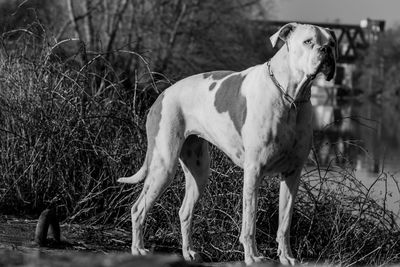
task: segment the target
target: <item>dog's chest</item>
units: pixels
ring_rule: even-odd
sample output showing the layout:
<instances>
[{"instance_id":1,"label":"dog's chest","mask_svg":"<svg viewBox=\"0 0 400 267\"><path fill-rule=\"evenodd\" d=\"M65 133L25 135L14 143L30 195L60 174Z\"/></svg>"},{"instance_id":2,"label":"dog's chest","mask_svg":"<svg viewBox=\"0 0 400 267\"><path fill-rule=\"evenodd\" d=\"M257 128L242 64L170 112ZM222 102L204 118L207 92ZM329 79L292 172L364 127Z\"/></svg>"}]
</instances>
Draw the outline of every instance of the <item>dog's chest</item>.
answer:
<instances>
[{"instance_id":1,"label":"dog's chest","mask_svg":"<svg viewBox=\"0 0 400 267\"><path fill-rule=\"evenodd\" d=\"M265 144L267 147L271 147L271 155L279 154L283 154L293 152L297 149L298 143L298 134L294 125L283 124L278 126L277 126L275 131L271 130L269 133L269 138L265 140Z\"/></svg>"},{"instance_id":2,"label":"dog's chest","mask_svg":"<svg viewBox=\"0 0 400 267\"><path fill-rule=\"evenodd\" d=\"M262 142L263 146L261 156L263 159L266 172L284 172L300 164L308 154L309 150L309 145L312 133L312 129L302 122L297 120L296 113L292 116L277 120L271 124L263 128L264 133Z\"/></svg>"}]
</instances>

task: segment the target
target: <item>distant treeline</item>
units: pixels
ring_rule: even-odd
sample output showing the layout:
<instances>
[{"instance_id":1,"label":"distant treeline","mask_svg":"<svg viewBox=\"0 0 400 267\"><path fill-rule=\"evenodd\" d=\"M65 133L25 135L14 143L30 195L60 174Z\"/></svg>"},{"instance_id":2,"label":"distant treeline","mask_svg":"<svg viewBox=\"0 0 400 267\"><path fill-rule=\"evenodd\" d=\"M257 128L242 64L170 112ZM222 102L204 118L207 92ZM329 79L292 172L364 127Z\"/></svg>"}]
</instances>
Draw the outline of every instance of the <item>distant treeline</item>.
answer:
<instances>
[{"instance_id":1,"label":"distant treeline","mask_svg":"<svg viewBox=\"0 0 400 267\"><path fill-rule=\"evenodd\" d=\"M400 27L396 27L396 28L388 30L382 34L377 42L372 44L365 52L357 63L356 80L354 86L361 89L371 96L380 98L381 97L387 101L396 104L398 109L400 109L400 78L399 74L400 70Z\"/></svg>"},{"instance_id":2,"label":"distant treeline","mask_svg":"<svg viewBox=\"0 0 400 267\"><path fill-rule=\"evenodd\" d=\"M121 0L115 1L93 0L65 0L61 1L41 0L29 1L4 1L0 5L0 14L3 32L27 27L27 25L38 22L42 24L52 46L63 40L70 38L77 38L85 44L89 61L99 53L102 53L105 59L112 64L114 69L127 86L135 84L135 77L140 77L148 70L143 67L143 60L136 55L138 54L146 60L157 81L165 78L174 79L204 71L219 69L228 69L239 70L255 64L264 62L271 54L267 30L250 21L257 19L267 19L271 0L223 0L219 1L207 0ZM53 54L63 60L75 55L80 46L71 42L66 42L54 48ZM116 51L122 51L134 51L134 53L124 53ZM97 62L91 65L101 68Z\"/></svg>"}]
</instances>

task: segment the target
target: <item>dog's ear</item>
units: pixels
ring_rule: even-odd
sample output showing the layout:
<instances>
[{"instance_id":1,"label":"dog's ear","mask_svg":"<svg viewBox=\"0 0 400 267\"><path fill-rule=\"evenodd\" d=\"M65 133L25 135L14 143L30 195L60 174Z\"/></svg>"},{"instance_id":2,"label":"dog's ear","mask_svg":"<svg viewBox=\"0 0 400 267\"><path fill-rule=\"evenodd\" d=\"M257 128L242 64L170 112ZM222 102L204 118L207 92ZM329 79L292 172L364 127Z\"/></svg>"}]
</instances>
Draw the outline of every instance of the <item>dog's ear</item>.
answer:
<instances>
[{"instance_id":1,"label":"dog's ear","mask_svg":"<svg viewBox=\"0 0 400 267\"><path fill-rule=\"evenodd\" d=\"M283 26L274 34L270 37L271 45L272 43L273 48L277 47L281 42L285 43L287 40L291 32L293 32L295 28L296 28L298 24L296 23L288 23Z\"/></svg>"},{"instance_id":2,"label":"dog's ear","mask_svg":"<svg viewBox=\"0 0 400 267\"><path fill-rule=\"evenodd\" d=\"M334 56L336 61L338 60L339 54L339 47L336 35L334 30L330 29L331 28L326 28L326 29L329 33L333 39L335 43L335 47Z\"/></svg>"}]
</instances>

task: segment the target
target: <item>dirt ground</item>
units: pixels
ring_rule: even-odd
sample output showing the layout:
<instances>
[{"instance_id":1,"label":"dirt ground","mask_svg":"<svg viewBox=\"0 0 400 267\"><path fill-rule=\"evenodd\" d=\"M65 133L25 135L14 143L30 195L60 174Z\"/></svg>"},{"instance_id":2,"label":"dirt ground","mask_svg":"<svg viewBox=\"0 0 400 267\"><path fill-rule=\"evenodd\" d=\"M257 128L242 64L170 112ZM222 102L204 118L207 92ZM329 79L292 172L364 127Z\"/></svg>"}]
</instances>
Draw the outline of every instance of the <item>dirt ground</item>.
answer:
<instances>
[{"instance_id":1,"label":"dirt ground","mask_svg":"<svg viewBox=\"0 0 400 267\"><path fill-rule=\"evenodd\" d=\"M40 247L35 243L34 238L37 220L20 219L10 216L0 215L0 267L7 266L31 266L35 267L44 266L68 266L86 267L97 266L101 267L116 266L172 267L185 266L217 266L234 267L244 266L243 263L220 263L216 264L210 263L203 264L189 263L184 261L179 255L172 253L155 255L143 257L134 257L129 254L130 242L130 233L122 229L108 227L98 227L79 225L61 224L61 242L55 242L50 231L46 246ZM261 266L272 266L270 264Z\"/></svg>"},{"instance_id":2,"label":"dirt ground","mask_svg":"<svg viewBox=\"0 0 400 267\"><path fill-rule=\"evenodd\" d=\"M61 224L61 242L56 242L52 237L51 231L49 232L47 245L42 249L55 250L61 250L84 251L109 253L110 252L128 252L130 244L130 233L122 229L107 227L98 227L69 224ZM37 248L38 246L34 241L35 231L37 220L21 219L9 216L0 215L0 248L14 247Z\"/></svg>"}]
</instances>

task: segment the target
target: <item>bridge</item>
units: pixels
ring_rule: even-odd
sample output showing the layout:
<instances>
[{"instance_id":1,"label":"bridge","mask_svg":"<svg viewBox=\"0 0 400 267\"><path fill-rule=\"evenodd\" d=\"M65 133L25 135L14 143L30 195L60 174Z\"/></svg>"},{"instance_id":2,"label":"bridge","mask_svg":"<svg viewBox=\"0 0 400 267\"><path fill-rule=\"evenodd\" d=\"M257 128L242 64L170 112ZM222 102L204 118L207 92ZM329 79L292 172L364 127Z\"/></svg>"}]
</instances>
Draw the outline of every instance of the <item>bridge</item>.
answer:
<instances>
[{"instance_id":1,"label":"bridge","mask_svg":"<svg viewBox=\"0 0 400 267\"><path fill-rule=\"evenodd\" d=\"M361 21L360 25L332 23L301 22L298 23L312 24L328 28L334 30L338 41L339 49L339 63L354 63L357 58L359 57L363 50L367 49L371 43L376 42L384 31L385 21L366 19ZM269 28L278 28L290 22L288 21L270 21L272 20L260 22Z\"/></svg>"}]
</instances>

